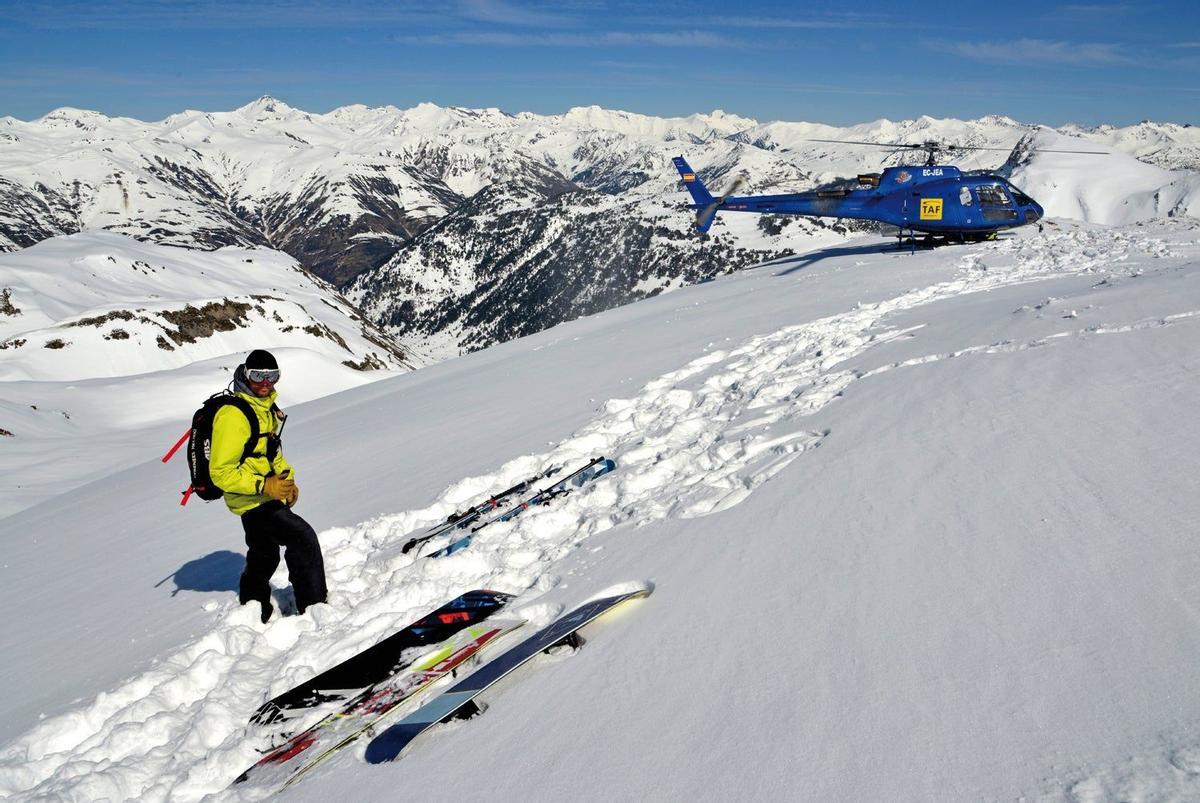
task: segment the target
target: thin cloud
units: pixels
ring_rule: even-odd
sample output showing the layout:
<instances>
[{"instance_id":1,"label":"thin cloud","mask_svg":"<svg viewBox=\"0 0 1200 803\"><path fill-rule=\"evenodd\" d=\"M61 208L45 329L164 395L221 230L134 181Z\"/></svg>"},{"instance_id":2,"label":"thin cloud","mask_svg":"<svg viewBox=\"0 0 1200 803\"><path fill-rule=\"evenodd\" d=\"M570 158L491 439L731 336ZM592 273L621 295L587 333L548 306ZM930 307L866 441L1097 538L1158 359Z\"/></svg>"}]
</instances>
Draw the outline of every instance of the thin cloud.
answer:
<instances>
[{"instance_id":1,"label":"thin cloud","mask_svg":"<svg viewBox=\"0 0 1200 803\"><path fill-rule=\"evenodd\" d=\"M842 14L803 18L752 17L740 16L721 16L709 18L708 22L718 27L731 27L777 29L853 29L882 26L888 23L881 18L858 14Z\"/></svg>"},{"instance_id":2,"label":"thin cloud","mask_svg":"<svg viewBox=\"0 0 1200 803\"><path fill-rule=\"evenodd\" d=\"M1083 43L1034 39L1020 39L1006 42L926 42L930 49L953 54L961 57L983 62L1009 64L1049 63L1082 66L1111 65L1130 63L1134 61L1118 45L1107 43Z\"/></svg>"},{"instance_id":3,"label":"thin cloud","mask_svg":"<svg viewBox=\"0 0 1200 803\"><path fill-rule=\"evenodd\" d=\"M1124 13L1133 9L1134 7L1128 4L1071 4L1060 6L1059 10L1071 13L1086 14L1103 14Z\"/></svg>"},{"instance_id":4,"label":"thin cloud","mask_svg":"<svg viewBox=\"0 0 1200 803\"><path fill-rule=\"evenodd\" d=\"M364 0L351 5L333 0L257 0L253 4L232 0L126 0L104 3L64 0L60 2L29 2L6 10L6 22L36 28L69 30L86 29L124 30L131 29L153 29L305 28L377 26L382 23L444 23L446 15L434 12L416 2L392 2L388 0Z\"/></svg>"},{"instance_id":5,"label":"thin cloud","mask_svg":"<svg viewBox=\"0 0 1200 803\"><path fill-rule=\"evenodd\" d=\"M425 36L397 36L395 41L402 44L449 45L483 45L513 47L618 47L644 45L671 47L727 48L744 46L743 42L720 35L701 31L676 31L672 32L606 32L591 34L561 33L539 33L523 34L503 32L466 32Z\"/></svg>"},{"instance_id":6,"label":"thin cloud","mask_svg":"<svg viewBox=\"0 0 1200 803\"><path fill-rule=\"evenodd\" d=\"M537 11L503 0L464 0L459 7L459 13L464 18L481 22L532 27L561 27L575 25L578 20L573 16Z\"/></svg>"}]
</instances>

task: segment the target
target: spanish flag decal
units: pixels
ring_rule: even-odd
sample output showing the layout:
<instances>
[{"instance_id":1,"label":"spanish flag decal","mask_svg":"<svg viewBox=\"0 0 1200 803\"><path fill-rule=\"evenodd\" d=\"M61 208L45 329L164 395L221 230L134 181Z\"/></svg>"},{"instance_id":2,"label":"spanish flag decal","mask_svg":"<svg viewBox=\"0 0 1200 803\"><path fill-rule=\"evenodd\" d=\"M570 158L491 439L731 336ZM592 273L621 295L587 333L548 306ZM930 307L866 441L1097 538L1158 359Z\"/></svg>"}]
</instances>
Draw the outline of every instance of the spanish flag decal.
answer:
<instances>
[{"instance_id":1,"label":"spanish flag decal","mask_svg":"<svg viewBox=\"0 0 1200 803\"><path fill-rule=\"evenodd\" d=\"M694 182L696 178L694 173L685 173L681 176L684 182Z\"/></svg>"}]
</instances>

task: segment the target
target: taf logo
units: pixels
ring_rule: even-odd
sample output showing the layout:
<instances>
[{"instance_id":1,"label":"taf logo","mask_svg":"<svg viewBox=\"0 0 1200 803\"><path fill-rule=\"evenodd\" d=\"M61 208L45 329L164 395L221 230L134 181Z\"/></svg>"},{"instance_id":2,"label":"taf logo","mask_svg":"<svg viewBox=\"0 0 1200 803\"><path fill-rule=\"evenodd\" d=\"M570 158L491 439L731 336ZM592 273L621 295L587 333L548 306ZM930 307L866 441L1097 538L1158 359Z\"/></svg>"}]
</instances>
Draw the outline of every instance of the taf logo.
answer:
<instances>
[{"instance_id":1,"label":"taf logo","mask_svg":"<svg viewBox=\"0 0 1200 803\"><path fill-rule=\"evenodd\" d=\"M939 198L922 198L920 202L920 220L941 220L943 216L943 199Z\"/></svg>"}]
</instances>

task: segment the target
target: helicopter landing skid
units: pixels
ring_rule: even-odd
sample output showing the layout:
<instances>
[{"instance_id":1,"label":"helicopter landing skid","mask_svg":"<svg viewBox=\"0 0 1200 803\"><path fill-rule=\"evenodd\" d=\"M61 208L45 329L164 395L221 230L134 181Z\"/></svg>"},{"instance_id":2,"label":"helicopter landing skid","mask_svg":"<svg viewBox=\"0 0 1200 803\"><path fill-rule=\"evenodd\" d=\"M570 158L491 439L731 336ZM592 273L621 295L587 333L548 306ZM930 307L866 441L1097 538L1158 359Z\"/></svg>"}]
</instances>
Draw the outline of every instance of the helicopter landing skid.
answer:
<instances>
[{"instance_id":1,"label":"helicopter landing skid","mask_svg":"<svg viewBox=\"0 0 1200 803\"><path fill-rule=\"evenodd\" d=\"M918 248L929 249L947 245L958 245L998 240L998 232L991 232L975 235L969 235L962 233L934 234L907 229L900 229L897 233L897 250L905 250L906 245L912 253Z\"/></svg>"}]
</instances>

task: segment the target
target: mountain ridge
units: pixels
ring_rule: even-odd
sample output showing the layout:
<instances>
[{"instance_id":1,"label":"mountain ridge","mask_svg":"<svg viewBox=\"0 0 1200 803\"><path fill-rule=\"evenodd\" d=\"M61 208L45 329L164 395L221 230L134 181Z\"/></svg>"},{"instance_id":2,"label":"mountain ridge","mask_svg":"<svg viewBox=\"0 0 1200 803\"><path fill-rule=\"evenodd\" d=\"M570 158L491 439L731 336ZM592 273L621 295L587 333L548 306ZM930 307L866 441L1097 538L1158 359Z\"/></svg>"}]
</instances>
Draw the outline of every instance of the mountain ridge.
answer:
<instances>
[{"instance_id":1,"label":"mountain ridge","mask_svg":"<svg viewBox=\"0 0 1200 803\"><path fill-rule=\"evenodd\" d=\"M1010 148L1036 129L1122 152L1163 170L1190 173L1200 167L1200 129L1147 122L1132 127L1039 129L996 114L969 121L922 116L908 121L878 120L847 127L788 121L761 122L722 111L667 118L585 105L554 115L421 104L408 109L354 104L315 115L266 94L230 112L183 111L152 123L63 106L32 122L0 120L0 250L15 250L60 234L103 228L148 241L210 250L227 246L265 246L284 251L361 303L390 296L395 303L373 306L374 321L393 333L422 337L443 354L459 353L598 310L581 300L600 298L613 305L641 298L648 279L661 288L702 280L784 253L797 253L837 241L850 227L836 221L720 219L704 241L691 232L688 202L668 159L683 152L716 192L744 174L751 192L806 190L889 162L877 149L811 140L848 139L883 142L934 139L993 148ZM525 281L516 275L497 276L502 265L550 265L556 252L583 261L571 275L558 271L562 296L579 302L547 311L532 301L508 299L520 307L485 319L471 313L487 282ZM1158 204L1148 215L1188 209L1194 188L1184 175L1156 176L1137 182L1141 192L1165 191L1179 202ZM480 284L461 293L400 296L404 287L388 284L399 266L422 287L443 286L451 274ZM1104 161L1062 163L1041 184L1088 183ZM410 310L443 309L416 328L389 324ZM995 167L1004 154L979 151L964 156L964 168ZM429 256L436 250L471 255L471 270ZM707 248L718 254L699 272L683 258ZM1089 218L1088 205L1071 202L1047 212ZM475 209L487 210L469 225L460 222ZM1074 199L1088 194L1081 189L1056 196ZM524 254L536 241L540 254ZM455 321L476 320L464 330Z\"/></svg>"}]
</instances>

